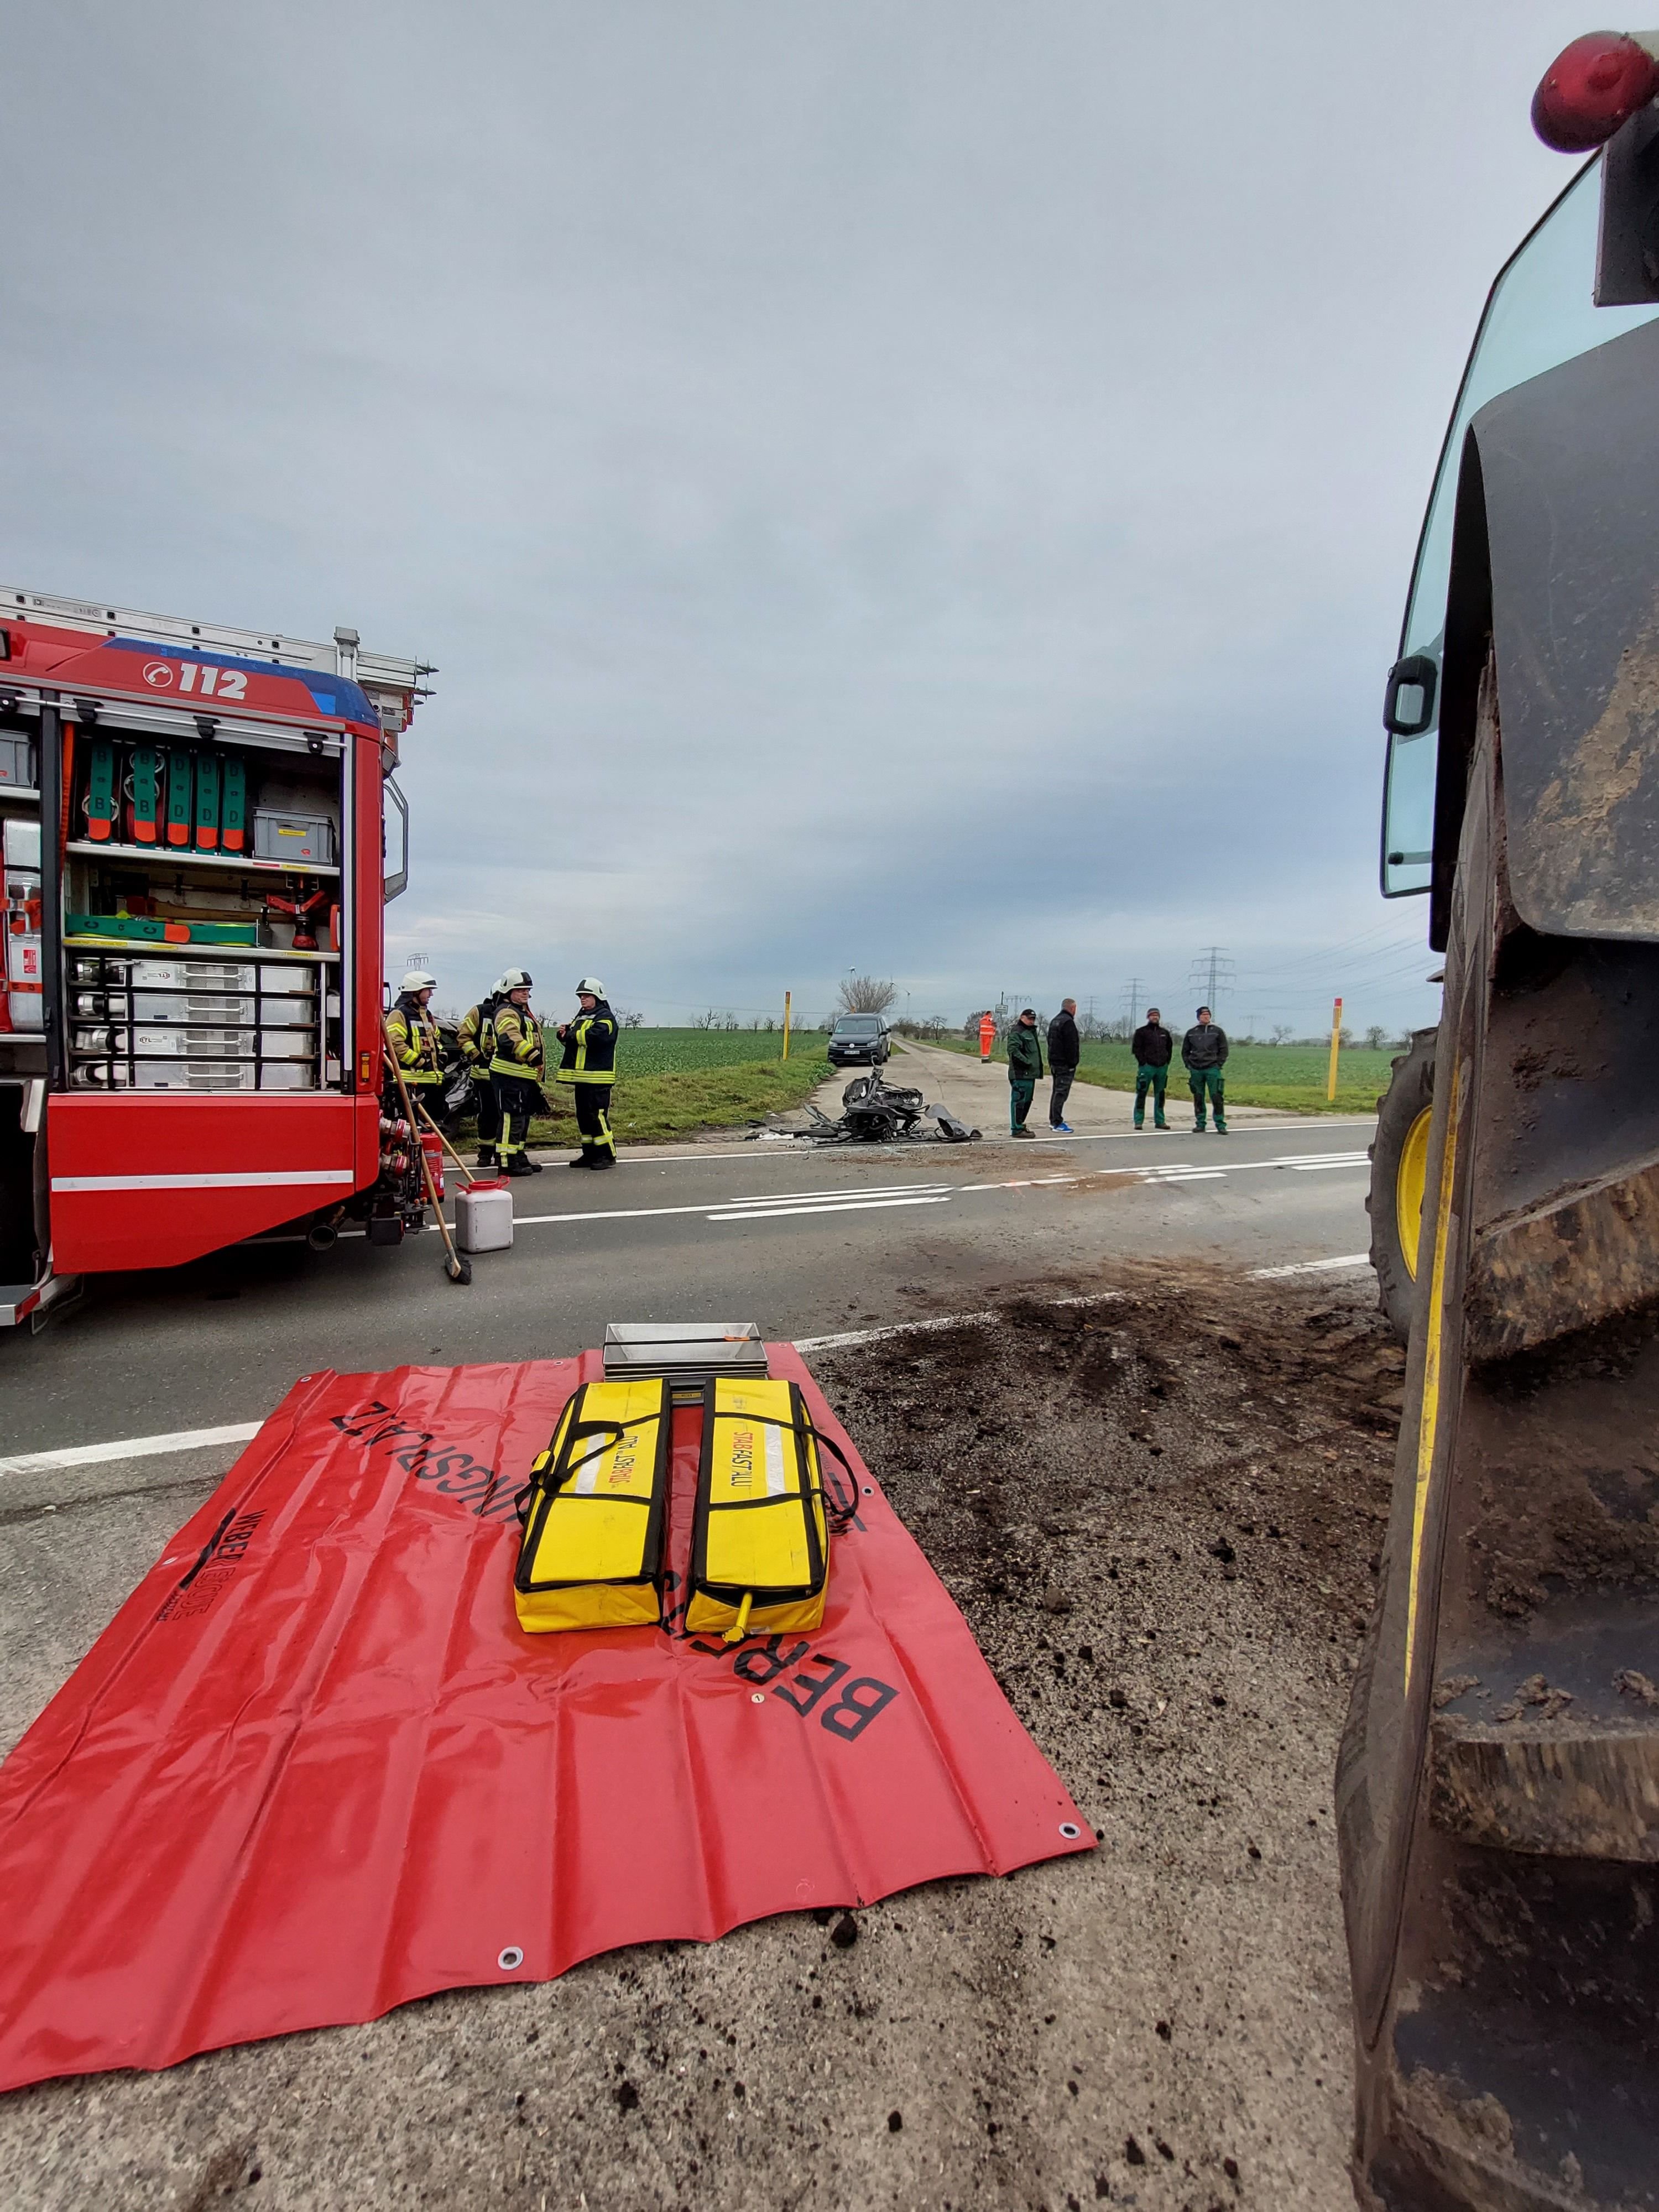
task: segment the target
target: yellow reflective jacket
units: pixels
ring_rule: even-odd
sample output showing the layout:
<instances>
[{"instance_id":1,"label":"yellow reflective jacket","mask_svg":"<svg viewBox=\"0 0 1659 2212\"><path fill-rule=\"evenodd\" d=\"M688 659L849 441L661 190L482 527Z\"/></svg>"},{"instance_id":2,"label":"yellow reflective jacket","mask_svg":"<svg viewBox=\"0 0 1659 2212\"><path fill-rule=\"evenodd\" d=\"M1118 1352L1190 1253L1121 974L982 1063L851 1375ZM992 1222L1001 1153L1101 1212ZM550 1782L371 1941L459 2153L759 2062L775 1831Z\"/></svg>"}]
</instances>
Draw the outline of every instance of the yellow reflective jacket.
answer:
<instances>
[{"instance_id":1,"label":"yellow reflective jacket","mask_svg":"<svg viewBox=\"0 0 1659 2212\"><path fill-rule=\"evenodd\" d=\"M458 1047L470 1071L480 1075L486 1072L494 1050L494 1018L496 1001L492 995L469 1009L458 1025Z\"/></svg>"},{"instance_id":2,"label":"yellow reflective jacket","mask_svg":"<svg viewBox=\"0 0 1659 2212\"><path fill-rule=\"evenodd\" d=\"M386 1032L405 1084L413 1086L432 1086L441 1081L439 1029L435 1021L417 1000L406 994L400 996L386 1019Z\"/></svg>"},{"instance_id":3,"label":"yellow reflective jacket","mask_svg":"<svg viewBox=\"0 0 1659 2212\"><path fill-rule=\"evenodd\" d=\"M608 1004L601 1000L592 1012L580 1012L566 1027L562 1044L562 1065L556 1074L560 1084L614 1085L616 1042L618 1025Z\"/></svg>"},{"instance_id":4,"label":"yellow reflective jacket","mask_svg":"<svg viewBox=\"0 0 1659 2212\"><path fill-rule=\"evenodd\" d=\"M540 1083L545 1068L541 1027L527 1008L520 1008L505 999L497 1006L493 1018L493 1054L489 1064L490 1073Z\"/></svg>"}]
</instances>

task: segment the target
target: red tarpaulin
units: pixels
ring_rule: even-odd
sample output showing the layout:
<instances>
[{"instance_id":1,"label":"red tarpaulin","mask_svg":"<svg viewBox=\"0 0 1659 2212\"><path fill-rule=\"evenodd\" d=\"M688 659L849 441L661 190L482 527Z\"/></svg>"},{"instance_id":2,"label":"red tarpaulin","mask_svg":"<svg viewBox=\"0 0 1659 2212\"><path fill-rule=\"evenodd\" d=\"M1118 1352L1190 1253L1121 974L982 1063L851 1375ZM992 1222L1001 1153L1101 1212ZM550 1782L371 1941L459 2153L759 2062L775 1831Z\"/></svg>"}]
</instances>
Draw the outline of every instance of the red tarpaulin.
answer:
<instances>
[{"instance_id":1,"label":"red tarpaulin","mask_svg":"<svg viewBox=\"0 0 1659 2212\"><path fill-rule=\"evenodd\" d=\"M859 1471L858 1525L836 1541L823 1629L729 1647L668 1627L528 1636L516 1626L510 1583L518 1534L511 1498L576 1382L601 1374L598 1353L575 1360L310 1377L295 1386L0 1771L0 2087L83 2070L168 2065L210 2047L380 2015L396 2004L450 1987L546 1979L585 1957L637 1941L716 1937L738 1923L793 1908L860 1904L932 1878L1008 1869L1092 1845L1093 1835L1003 1698L957 1608L866 1471L793 1352L772 1346L770 1371L801 1381L811 1412ZM675 1412L669 1606L683 1597L701 1410Z\"/></svg>"}]
</instances>

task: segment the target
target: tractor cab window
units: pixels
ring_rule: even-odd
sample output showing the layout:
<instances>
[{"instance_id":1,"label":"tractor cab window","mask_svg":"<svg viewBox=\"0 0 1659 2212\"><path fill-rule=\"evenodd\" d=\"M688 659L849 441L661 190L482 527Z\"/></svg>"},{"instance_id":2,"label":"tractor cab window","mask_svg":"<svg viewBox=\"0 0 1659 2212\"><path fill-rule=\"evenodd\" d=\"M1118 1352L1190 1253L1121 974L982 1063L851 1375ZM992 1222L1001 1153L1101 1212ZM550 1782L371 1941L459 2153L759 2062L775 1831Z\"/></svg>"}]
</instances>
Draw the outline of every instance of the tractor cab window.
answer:
<instances>
[{"instance_id":1,"label":"tractor cab window","mask_svg":"<svg viewBox=\"0 0 1659 2212\"><path fill-rule=\"evenodd\" d=\"M1429 889L1438 726L1438 691L1450 566L1452 529L1465 434L1474 414L1492 398L1659 315L1659 306L1597 308L1592 300L1600 204L1600 156L1583 167L1501 271L1487 298L1442 452L1419 540L1397 664L1390 679L1384 720L1389 731L1381 869L1383 896L1400 896Z\"/></svg>"}]
</instances>

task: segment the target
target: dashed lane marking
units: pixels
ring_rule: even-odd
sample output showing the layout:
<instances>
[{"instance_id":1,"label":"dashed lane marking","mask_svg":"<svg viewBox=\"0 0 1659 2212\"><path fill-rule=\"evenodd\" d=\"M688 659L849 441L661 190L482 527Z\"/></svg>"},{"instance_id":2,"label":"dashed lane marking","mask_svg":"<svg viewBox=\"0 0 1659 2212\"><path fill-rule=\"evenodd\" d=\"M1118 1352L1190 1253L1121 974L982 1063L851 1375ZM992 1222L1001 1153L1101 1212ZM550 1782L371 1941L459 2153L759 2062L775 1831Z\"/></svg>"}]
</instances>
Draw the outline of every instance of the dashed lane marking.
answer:
<instances>
[{"instance_id":1,"label":"dashed lane marking","mask_svg":"<svg viewBox=\"0 0 1659 2212\"><path fill-rule=\"evenodd\" d=\"M64 1449L0 1457L0 1476L20 1475L69 1467L133 1459L248 1442L257 1435L261 1424L253 1422L112 1441Z\"/></svg>"},{"instance_id":2,"label":"dashed lane marking","mask_svg":"<svg viewBox=\"0 0 1659 2212\"><path fill-rule=\"evenodd\" d=\"M1313 1273L1341 1272L1369 1267L1371 1264L1369 1254L1358 1254L1312 1261L1254 1269L1249 1272L1256 1279L1275 1279Z\"/></svg>"}]
</instances>

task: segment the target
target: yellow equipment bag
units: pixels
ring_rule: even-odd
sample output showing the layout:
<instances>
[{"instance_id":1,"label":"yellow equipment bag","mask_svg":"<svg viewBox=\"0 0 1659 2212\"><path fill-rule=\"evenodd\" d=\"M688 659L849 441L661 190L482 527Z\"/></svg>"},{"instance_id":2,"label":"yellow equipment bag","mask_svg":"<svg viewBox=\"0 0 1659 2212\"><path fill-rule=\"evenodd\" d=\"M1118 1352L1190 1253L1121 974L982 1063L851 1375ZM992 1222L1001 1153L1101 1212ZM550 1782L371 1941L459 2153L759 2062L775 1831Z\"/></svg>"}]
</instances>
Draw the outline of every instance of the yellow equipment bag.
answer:
<instances>
[{"instance_id":1,"label":"yellow equipment bag","mask_svg":"<svg viewBox=\"0 0 1659 2212\"><path fill-rule=\"evenodd\" d=\"M747 1635L818 1627L825 1602L830 1525L844 1526L852 1509L827 1509L819 1446L829 1442L811 1425L798 1385L789 1381L718 1377L705 1385L703 1431L694 1523L690 1600L684 1622L689 1632L719 1631L732 1644Z\"/></svg>"},{"instance_id":2,"label":"yellow equipment bag","mask_svg":"<svg viewBox=\"0 0 1659 2212\"><path fill-rule=\"evenodd\" d=\"M660 1586L667 1499L672 1401L667 1381L654 1377L581 1384L566 1406L548 1449L533 1462L531 1482L517 1498L524 1529L514 1579L515 1607L520 1626L532 1632L658 1624L661 1615Z\"/></svg>"}]
</instances>

